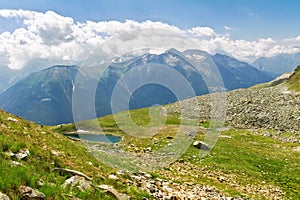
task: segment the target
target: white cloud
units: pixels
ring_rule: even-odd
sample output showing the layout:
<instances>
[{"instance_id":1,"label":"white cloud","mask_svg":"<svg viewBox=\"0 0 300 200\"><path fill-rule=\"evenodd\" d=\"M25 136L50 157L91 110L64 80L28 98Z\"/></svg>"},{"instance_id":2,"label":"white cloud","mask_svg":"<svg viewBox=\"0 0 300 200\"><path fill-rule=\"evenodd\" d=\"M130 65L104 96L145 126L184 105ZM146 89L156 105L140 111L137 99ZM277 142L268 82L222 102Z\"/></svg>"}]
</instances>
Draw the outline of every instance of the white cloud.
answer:
<instances>
[{"instance_id":1,"label":"white cloud","mask_svg":"<svg viewBox=\"0 0 300 200\"><path fill-rule=\"evenodd\" d=\"M86 58L87 55L96 47L106 42L104 53L122 54L134 49L147 48L157 48L161 49L176 48L179 50L184 50L188 48L197 48L213 54L217 52L224 52L241 60L250 62L262 56L268 57L284 53L295 53L300 51L300 36L279 41L269 38L258 39L254 41L240 40L232 40L229 35L218 34L211 27L196 27L186 30L178 29L180 28L165 23L149 21L139 22L128 20L124 22L114 21L107 21L97 22L89 21L81 23L75 22L72 18L59 15L53 11L49 11L45 13L21 10L0 10L0 16L4 18L15 18L23 23L22 28L18 28L11 32L4 32L0 33L0 62L3 64L15 69L22 68L32 60L39 58L50 60L55 60L56 63L78 63ZM231 30L233 27L223 26L227 30Z\"/></svg>"},{"instance_id":2,"label":"white cloud","mask_svg":"<svg viewBox=\"0 0 300 200\"><path fill-rule=\"evenodd\" d=\"M202 37L216 37L217 35L213 29L209 27L195 27L187 31L191 34L195 36Z\"/></svg>"},{"instance_id":3,"label":"white cloud","mask_svg":"<svg viewBox=\"0 0 300 200\"><path fill-rule=\"evenodd\" d=\"M224 26L225 30L227 31L231 31L233 28L229 26Z\"/></svg>"}]
</instances>

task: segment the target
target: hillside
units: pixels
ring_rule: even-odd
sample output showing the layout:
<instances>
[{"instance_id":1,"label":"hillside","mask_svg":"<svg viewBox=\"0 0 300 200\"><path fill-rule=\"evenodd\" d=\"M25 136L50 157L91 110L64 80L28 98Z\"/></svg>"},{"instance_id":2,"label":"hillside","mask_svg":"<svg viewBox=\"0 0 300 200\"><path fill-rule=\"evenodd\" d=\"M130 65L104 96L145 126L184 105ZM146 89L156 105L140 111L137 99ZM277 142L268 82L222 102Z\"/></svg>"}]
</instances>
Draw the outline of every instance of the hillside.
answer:
<instances>
[{"instance_id":1,"label":"hillside","mask_svg":"<svg viewBox=\"0 0 300 200\"><path fill-rule=\"evenodd\" d=\"M300 95L296 92L299 91L300 72L300 67L298 67L293 73L284 75L270 82L257 85L247 89L241 89L230 91L225 93L226 99L226 117L225 122L236 128L251 129L271 129L280 132L299 132L300 128L299 119L300 121ZM201 120L207 121L210 120L211 110L211 99L217 99L220 94L211 94L209 95L205 95L175 103L166 107L167 110L172 113L180 113L182 104L186 107L189 117L197 116L201 110ZM195 100L199 103L199 108L194 108Z\"/></svg>"},{"instance_id":2,"label":"hillside","mask_svg":"<svg viewBox=\"0 0 300 200\"><path fill-rule=\"evenodd\" d=\"M31 74L24 79L20 81L1 94L0 102L1 108L8 112L24 117L28 120L33 121L37 123L50 125L53 124L70 122L72 118L72 109L71 109L73 82L79 69L74 66L53 66L51 68L37 72Z\"/></svg>"},{"instance_id":3,"label":"hillside","mask_svg":"<svg viewBox=\"0 0 300 200\"><path fill-rule=\"evenodd\" d=\"M14 200L21 199L20 186L28 186L43 193L47 199L58 199L115 199L114 195L110 194L105 190L96 188L97 185L110 185L129 195L137 197L144 194L134 186L123 185L121 181L117 182L107 178L111 174L116 172L112 169L107 167L102 164L90 154L82 143L71 140L57 133L53 132L50 128L37 125L7 113L0 110L0 175L0 198L3 192ZM79 177L80 182L80 187L61 187L66 180L73 177L71 173L55 171L55 168L64 168L72 170L76 170L92 178L92 182ZM120 180L125 180L120 176Z\"/></svg>"},{"instance_id":4,"label":"hillside","mask_svg":"<svg viewBox=\"0 0 300 200\"><path fill-rule=\"evenodd\" d=\"M277 131L298 132L300 129L299 119L300 113L300 95L286 91L285 87L279 84L279 86L263 88L253 88L236 90L226 93L227 111L226 122L236 128L259 129L259 128L272 129ZM210 105L211 95L205 95L196 98L200 105L198 109L194 107L194 100L191 99L176 103L166 107L169 112L176 113L180 113L181 107L181 103L187 107L189 117L197 116L198 112L201 111L201 119L205 121L210 120L211 103Z\"/></svg>"},{"instance_id":5,"label":"hillside","mask_svg":"<svg viewBox=\"0 0 300 200\"><path fill-rule=\"evenodd\" d=\"M298 91L299 93L300 89L300 66L298 66L295 70L293 74L291 75L287 81L287 84L290 90L294 91Z\"/></svg>"}]
</instances>

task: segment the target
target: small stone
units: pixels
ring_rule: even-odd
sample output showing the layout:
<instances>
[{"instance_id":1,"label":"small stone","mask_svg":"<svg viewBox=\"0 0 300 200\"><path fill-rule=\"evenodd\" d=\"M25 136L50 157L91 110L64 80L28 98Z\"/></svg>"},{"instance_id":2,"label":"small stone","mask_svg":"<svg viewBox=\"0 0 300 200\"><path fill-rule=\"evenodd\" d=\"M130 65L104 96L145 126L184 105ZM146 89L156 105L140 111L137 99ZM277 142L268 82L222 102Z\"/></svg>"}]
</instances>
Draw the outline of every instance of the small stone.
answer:
<instances>
[{"instance_id":1,"label":"small stone","mask_svg":"<svg viewBox=\"0 0 300 200\"><path fill-rule=\"evenodd\" d=\"M145 151L151 152L153 150L151 149L153 148L149 147L145 149L147 150Z\"/></svg>"},{"instance_id":2,"label":"small stone","mask_svg":"<svg viewBox=\"0 0 300 200\"><path fill-rule=\"evenodd\" d=\"M10 161L10 164L16 166L21 166L22 164L20 162L14 161ZM0 198L0 200L1 200L1 199Z\"/></svg>"},{"instance_id":3,"label":"small stone","mask_svg":"<svg viewBox=\"0 0 300 200\"><path fill-rule=\"evenodd\" d=\"M151 179L152 177L152 175L145 172L140 172L140 174L144 177L148 179Z\"/></svg>"},{"instance_id":4,"label":"small stone","mask_svg":"<svg viewBox=\"0 0 300 200\"><path fill-rule=\"evenodd\" d=\"M55 150L51 150L51 153L56 156L63 156L65 154L63 153Z\"/></svg>"},{"instance_id":5,"label":"small stone","mask_svg":"<svg viewBox=\"0 0 300 200\"><path fill-rule=\"evenodd\" d=\"M232 139L232 136L224 135L220 135L219 138L225 138Z\"/></svg>"},{"instance_id":6,"label":"small stone","mask_svg":"<svg viewBox=\"0 0 300 200\"><path fill-rule=\"evenodd\" d=\"M15 153L15 157L19 160L22 160L26 158L26 157L30 155L30 154L29 150L25 149L27 150L20 150L16 155Z\"/></svg>"},{"instance_id":7,"label":"small stone","mask_svg":"<svg viewBox=\"0 0 300 200\"><path fill-rule=\"evenodd\" d=\"M87 162L88 165L93 166L93 163L89 161L90 162Z\"/></svg>"},{"instance_id":8,"label":"small stone","mask_svg":"<svg viewBox=\"0 0 300 200\"><path fill-rule=\"evenodd\" d=\"M162 182L160 181L156 181L155 184L157 187L161 187L162 186Z\"/></svg>"},{"instance_id":9,"label":"small stone","mask_svg":"<svg viewBox=\"0 0 300 200\"><path fill-rule=\"evenodd\" d=\"M123 170L121 170L115 173L118 175L120 175L120 176L125 174L125 171Z\"/></svg>"},{"instance_id":10,"label":"small stone","mask_svg":"<svg viewBox=\"0 0 300 200\"><path fill-rule=\"evenodd\" d=\"M133 175L130 177L136 180L139 181L142 179L140 176Z\"/></svg>"},{"instance_id":11,"label":"small stone","mask_svg":"<svg viewBox=\"0 0 300 200\"><path fill-rule=\"evenodd\" d=\"M151 185L149 188L150 193L155 193L156 192L156 188L155 187Z\"/></svg>"},{"instance_id":12,"label":"small stone","mask_svg":"<svg viewBox=\"0 0 300 200\"><path fill-rule=\"evenodd\" d=\"M217 178L221 183L225 181L226 180L225 177L221 176Z\"/></svg>"},{"instance_id":13,"label":"small stone","mask_svg":"<svg viewBox=\"0 0 300 200\"><path fill-rule=\"evenodd\" d=\"M118 180L119 179L116 175L110 174L108 177L109 179L114 180Z\"/></svg>"},{"instance_id":14,"label":"small stone","mask_svg":"<svg viewBox=\"0 0 300 200\"><path fill-rule=\"evenodd\" d=\"M209 150L209 148L208 144L205 143L201 141L195 141L193 144L193 146L199 149L205 150Z\"/></svg>"},{"instance_id":15,"label":"small stone","mask_svg":"<svg viewBox=\"0 0 300 200\"><path fill-rule=\"evenodd\" d=\"M98 186L97 187L97 188L108 191L113 195L115 196L115 199L124 200L128 200L131 198L125 194L121 193L118 192L114 187L107 185L100 185Z\"/></svg>"},{"instance_id":16,"label":"small stone","mask_svg":"<svg viewBox=\"0 0 300 200\"><path fill-rule=\"evenodd\" d=\"M10 117L7 118L8 121L15 122L15 123L19 121L18 120L14 118Z\"/></svg>"}]
</instances>

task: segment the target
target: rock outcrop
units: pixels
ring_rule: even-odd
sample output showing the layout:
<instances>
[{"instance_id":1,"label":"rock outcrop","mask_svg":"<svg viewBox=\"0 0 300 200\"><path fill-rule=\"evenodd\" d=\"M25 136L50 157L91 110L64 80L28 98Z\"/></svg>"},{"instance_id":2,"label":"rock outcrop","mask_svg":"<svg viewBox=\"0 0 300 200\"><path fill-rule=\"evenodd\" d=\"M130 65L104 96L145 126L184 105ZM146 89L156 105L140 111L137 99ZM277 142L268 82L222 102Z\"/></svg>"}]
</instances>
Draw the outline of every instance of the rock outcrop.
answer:
<instances>
[{"instance_id":1,"label":"rock outcrop","mask_svg":"<svg viewBox=\"0 0 300 200\"><path fill-rule=\"evenodd\" d=\"M45 194L44 194L37 190L35 190L27 186L20 186L19 191L21 198L21 200L42 200L46 198Z\"/></svg>"}]
</instances>

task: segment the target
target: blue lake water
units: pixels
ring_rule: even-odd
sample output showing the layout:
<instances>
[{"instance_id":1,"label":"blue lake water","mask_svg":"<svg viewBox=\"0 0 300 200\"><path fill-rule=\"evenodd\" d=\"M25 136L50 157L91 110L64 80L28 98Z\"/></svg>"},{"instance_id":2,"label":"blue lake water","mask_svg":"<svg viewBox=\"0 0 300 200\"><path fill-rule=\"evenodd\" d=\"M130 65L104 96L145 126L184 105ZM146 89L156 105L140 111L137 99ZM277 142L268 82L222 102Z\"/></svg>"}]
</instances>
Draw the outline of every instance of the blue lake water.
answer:
<instances>
[{"instance_id":1,"label":"blue lake water","mask_svg":"<svg viewBox=\"0 0 300 200\"><path fill-rule=\"evenodd\" d=\"M102 142L111 143L115 143L120 142L122 138L118 136L111 135L97 134L63 134L66 136L79 139L90 141Z\"/></svg>"}]
</instances>

